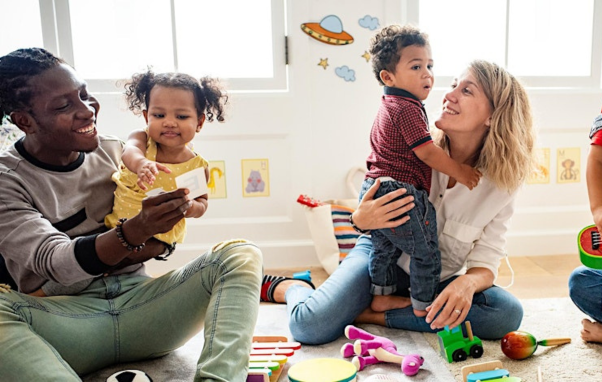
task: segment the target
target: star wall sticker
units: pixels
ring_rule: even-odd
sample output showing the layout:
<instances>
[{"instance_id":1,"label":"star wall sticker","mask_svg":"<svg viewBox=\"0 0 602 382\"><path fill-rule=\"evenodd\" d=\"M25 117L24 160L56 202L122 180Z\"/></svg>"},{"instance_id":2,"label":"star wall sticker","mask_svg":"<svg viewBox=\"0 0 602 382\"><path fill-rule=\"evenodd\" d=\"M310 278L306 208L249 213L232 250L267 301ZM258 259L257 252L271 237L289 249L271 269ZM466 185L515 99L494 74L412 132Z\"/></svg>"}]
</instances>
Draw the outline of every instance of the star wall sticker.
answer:
<instances>
[{"instance_id":1,"label":"star wall sticker","mask_svg":"<svg viewBox=\"0 0 602 382\"><path fill-rule=\"evenodd\" d=\"M371 57L371 56L366 50L363 55L361 57L365 58L367 63L368 61L369 63L369 61Z\"/></svg>"},{"instance_id":2,"label":"star wall sticker","mask_svg":"<svg viewBox=\"0 0 602 382\"><path fill-rule=\"evenodd\" d=\"M316 65L321 66L322 66L325 71L328 66L329 66L328 62L328 58L324 58L326 59L320 59L320 62Z\"/></svg>"}]
</instances>

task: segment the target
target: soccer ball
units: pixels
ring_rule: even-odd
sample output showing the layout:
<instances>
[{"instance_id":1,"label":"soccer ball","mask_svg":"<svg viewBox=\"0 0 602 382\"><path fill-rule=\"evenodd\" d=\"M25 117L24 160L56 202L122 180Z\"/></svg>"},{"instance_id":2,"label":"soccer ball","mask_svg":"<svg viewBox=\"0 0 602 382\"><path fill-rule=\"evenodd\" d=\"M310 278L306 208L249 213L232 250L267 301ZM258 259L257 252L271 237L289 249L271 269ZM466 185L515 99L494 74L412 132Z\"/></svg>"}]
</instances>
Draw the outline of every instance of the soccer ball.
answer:
<instances>
[{"instance_id":1,"label":"soccer ball","mask_svg":"<svg viewBox=\"0 0 602 382\"><path fill-rule=\"evenodd\" d=\"M138 370L126 370L124 371L120 371L112 375L108 378L106 382L153 382L152 378L142 371Z\"/></svg>"}]
</instances>

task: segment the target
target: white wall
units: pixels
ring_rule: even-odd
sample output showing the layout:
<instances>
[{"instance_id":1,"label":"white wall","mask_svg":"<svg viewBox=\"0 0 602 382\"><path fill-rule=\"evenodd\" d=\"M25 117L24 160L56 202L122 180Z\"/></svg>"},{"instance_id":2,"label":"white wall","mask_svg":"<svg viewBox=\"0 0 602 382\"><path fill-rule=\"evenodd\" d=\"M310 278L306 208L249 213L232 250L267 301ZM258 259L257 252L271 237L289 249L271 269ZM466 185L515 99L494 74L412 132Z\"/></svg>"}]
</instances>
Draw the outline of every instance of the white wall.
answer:
<instances>
[{"instance_id":1,"label":"white wall","mask_svg":"<svg viewBox=\"0 0 602 382\"><path fill-rule=\"evenodd\" d=\"M391 23L403 23L403 10L398 2L390 0L371 1L353 0L342 2L334 0L287 0L287 17L289 41L289 92L273 94L234 94L225 125L207 124L196 140L195 147L207 160L222 160L226 161L227 199L212 199L207 213L202 219L188 220L188 235L184 244L180 245L174 258L167 263L150 262L150 271L163 272L159 267L172 268L184 263L216 242L233 237L244 237L257 243L264 252L265 268L318 265L301 205L295 202L301 192L319 199L352 198L345 186L345 176L351 167L364 164L369 149L368 136L382 91L372 74L370 65L361 56L367 48L369 39L374 32L359 26L358 20L366 15L378 18L381 26ZM588 144L587 132L602 103L602 91L553 91L529 90L539 132L539 146L551 148L551 183L544 185L526 185L521 193L508 237L509 256L575 253L575 234L590 222L584 170ZM142 126L143 122L126 111L121 98L115 95L101 94L99 98L102 105L99 126L101 132L125 137L131 129ZM270 197L243 198L240 160L268 157L270 170ZM354 43L346 46L331 46L314 41L300 30L300 23L319 22L325 15L336 14L343 22L344 29L354 37ZM582 147L581 183L557 184L555 169L556 148ZM444 88L434 90L426 102L429 116L433 119L447 84L436 84ZM334 69L344 64L355 70L355 82L346 82L335 75ZM316 64L323 58L328 58L329 65L326 70Z\"/></svg>"}]
</instances>

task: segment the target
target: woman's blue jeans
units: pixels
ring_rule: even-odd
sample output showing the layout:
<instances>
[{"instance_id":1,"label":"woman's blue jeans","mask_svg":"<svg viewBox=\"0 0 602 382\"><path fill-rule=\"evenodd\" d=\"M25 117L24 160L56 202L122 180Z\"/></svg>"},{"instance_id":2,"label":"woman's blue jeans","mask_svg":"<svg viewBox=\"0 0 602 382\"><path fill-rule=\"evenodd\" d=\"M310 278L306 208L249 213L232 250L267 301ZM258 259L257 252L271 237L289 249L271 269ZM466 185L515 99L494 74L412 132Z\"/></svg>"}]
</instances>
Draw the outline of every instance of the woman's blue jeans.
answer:
<instances>
[{"instance_id":1,"label":"woman's blue jeans","mask_svg":"<svg viewBox=\"0 0 602 382\"><path fill-rule=\"evenodd\" d=\"M591 317L598 322L602 322L602 270L592 269L584 266L580 266L573 271L569 278L569 291L570 297L576 306L583 312Z\"/></svg>"},{"instance_id":2,"label":"woman's blue jeans","mask_svg":"<svg viewBox=\"0 0 602 382\"><path fill-rule=\"evenodd\" d=\"M86 374L116 363L130 362L162 356L183 345L204 327L204 345L196 368L195 381L213 381L242 382L246 380L251 343L259 306L259 295L262 271L262 256L258 248L252 244L241 240L217 244L213 249L182 267L157 278L123 275L99 278L77 296L34 297L16 292L0 293L0 381L80 381L79 375Z\"/></svg>"},{"instance_id":3,"label":"woman's blue jeans","mask_svg":"<svg viewBox=\"0 0 602 382\"><path fill-rule=\"evenodd\" d=\"M360 313L370 306L372 299L370 292L370 279L368 270L369 256L372 246L370 238L362 235L356 245L330 277L315 291L306 287L294 285L287 289L286 300L288 306L290 331L296 340L306 344L317 345L334 341L344 334L344 328L353 322ZM499 339L509 332L519 328L523 315L523 310L519 300L508 292L496 286L474 295L473 304L466 319L471 322L474 334L483 339ZM434 332L426 322L424 317L416 317L411 306L403 309L390 310L384 313L387 327L423 332ZM409 284L409 276L399 268L397 293L407 292ZM440 283L438 290L442 290L455 278L451 278Z\"/></svg>"}]
</instances>

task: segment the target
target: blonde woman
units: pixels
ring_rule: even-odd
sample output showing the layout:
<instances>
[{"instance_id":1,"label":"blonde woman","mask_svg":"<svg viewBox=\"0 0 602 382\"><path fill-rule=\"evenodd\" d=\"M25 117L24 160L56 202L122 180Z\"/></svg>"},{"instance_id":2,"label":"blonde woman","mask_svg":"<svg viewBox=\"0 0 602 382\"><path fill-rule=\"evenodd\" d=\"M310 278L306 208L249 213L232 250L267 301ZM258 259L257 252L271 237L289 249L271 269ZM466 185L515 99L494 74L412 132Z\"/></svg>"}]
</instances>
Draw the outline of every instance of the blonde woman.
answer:
<instances>
[{"instance_id":1,"label":"blonde woman","mask_svg":"<svg viewBox=\"0 0 602 382\"><path fill-rule=\"evenodd\" d=\"M337 269L321 287L314 291L305 283L294 280L280 280L273 290L272 301L288 303L291 332L297 341L312 344L327 343L341 336L346 325L353 323L371 323L395 328L426 332L438 331L448 324L451 329L468 319L472 322L474 333L483 339L497 339L520 326L523 310L519 300L506 291L494 285L500 261L504 256L505 237L508 222L514 211L514 203L519 187L530 172L534 137L529 100L522 85L503 68L485 61L474 61L453 83L443 100L441 113L434 122L440 133L435 140L454 160L478 168L483 174L480 184L471 191L443 173L433 171L430 199L436 210L442 268L437 297L428 308L427 317L416 317L413 313L409 296L409 257L404 253L398 263L397 293L406 299L407 307L377 313L370 309L371 297L369 290L368 257L372 248L370 236L361 236L355 247ZM403 195L403 189L374 200L373 196L379 185L377 181L369 190L353 216L353 222L361 230L395 227L408 220L389 221L413 207L411 196L386 204Z\"/></svg>"}]
</instances>

